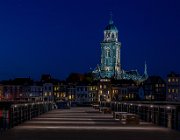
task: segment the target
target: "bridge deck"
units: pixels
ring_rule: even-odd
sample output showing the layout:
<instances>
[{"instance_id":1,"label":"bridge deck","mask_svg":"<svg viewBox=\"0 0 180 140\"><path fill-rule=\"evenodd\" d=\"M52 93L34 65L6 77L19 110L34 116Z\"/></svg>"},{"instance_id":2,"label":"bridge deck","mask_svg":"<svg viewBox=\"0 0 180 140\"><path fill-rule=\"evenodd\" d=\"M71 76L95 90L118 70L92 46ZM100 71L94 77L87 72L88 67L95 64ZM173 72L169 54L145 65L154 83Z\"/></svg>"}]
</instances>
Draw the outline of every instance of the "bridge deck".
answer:
<instances>
[{"instance_id":1,"label":"bridge deck","mask_svg":"<svg viewBox=\"0 0 180 140\"><path fill-rule=\"evenodd\" d=\"M122 125L117 121L112 118L112 114L103 114L98 112L91 108L85 107L78 107L80 108L75 108L63 110L54 110L24 123L9 130L3 134L0 138L2 140L50 140L48 139L57 140L69 140L73 139L82 140L92 140L99 139L110 140L114 139L129 140L131 139L136 140L145 140L143 139L150 140L157 140L161 139L166 140L176 140L180 138L180 133L175 131L164 128L158 127L148 123L142 122L137 126L128 126Z\"/></svg>"}]
</instances>

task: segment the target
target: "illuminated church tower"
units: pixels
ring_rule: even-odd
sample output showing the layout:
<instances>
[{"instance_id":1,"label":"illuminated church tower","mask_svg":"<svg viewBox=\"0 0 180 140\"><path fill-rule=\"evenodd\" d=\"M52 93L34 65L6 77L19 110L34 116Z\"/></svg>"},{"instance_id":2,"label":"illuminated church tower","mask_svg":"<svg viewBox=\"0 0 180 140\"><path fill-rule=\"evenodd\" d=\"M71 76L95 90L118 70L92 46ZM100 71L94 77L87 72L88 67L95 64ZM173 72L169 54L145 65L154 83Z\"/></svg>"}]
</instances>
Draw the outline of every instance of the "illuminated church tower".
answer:
<instances>
[{"instance_id":1,"label":"illuminated church tower","mask_svg":"<svg viewBox=\"0 0 180 140\"><path fill-rule=\"evenodd\" d=\"M118 31L111 18L108 25L106 27L104 31L104 39L101 43L101 64L100 66L101 72L100 74L101 78L105 78L117 77L117 76L120 72L121 71L120 54L121 43L118 40Z\"/></svg>"},{"instance_id":2,"label":"illuminated church tower","mask_svg":"<svg viewBox=\"0 0 180 140\"><path fill-rule=\"evenodd\" d=\"M142 82L148 78L147 70L147 66L145 62L145 67L144 74L142 75L139 74L137 70L135 70L125 71L121 66L121 52L121 44L118 40L118 31L116 27L113 22L112 18L111 16L109 23L106 27L104 31L104 38L102 42L101 43L101 64L96 67L94 71L91 72L94 74L95 79L108 78L112 78L120 80L120 79L133 80L138 82Z\"/></svg>"}]
</instances>

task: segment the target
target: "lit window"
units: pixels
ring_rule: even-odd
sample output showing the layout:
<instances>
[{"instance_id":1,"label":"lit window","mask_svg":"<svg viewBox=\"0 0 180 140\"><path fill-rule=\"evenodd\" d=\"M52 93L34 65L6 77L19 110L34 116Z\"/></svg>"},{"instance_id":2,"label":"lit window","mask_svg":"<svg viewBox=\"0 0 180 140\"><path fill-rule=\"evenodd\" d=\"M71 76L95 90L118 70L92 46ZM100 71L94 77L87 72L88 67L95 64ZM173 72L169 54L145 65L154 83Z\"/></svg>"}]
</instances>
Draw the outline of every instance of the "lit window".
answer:
<instances>
[{"instance_id":1,"label":"lit window","mask_svg":"<svg viewBox=\"0 0 180 140\"><path fill-rule=\"evenodd\" d=\"M70 94L68 97L69 101L70 100L72 99Z\"/></svg>"},{"instance_id":2,"label":"lit window","mask_svg":"<svg viewBox=\"0 0 180 140\"><path fill-rule=\"evenodd\" d=\"M102 85L100 85L100 89L102 89Z\"/></svg>"},{"instance_id":3,"label":"lit window","mask_svg":"<svg viewBox=\"0 0 180 140\"><path fill-rule=\"evenodd\" d=\"M172 89L172 93L176 92L175 91L175 89Z\"/></svg>"},{"instance_id":4,"label":"lit window","mask_svg":"<svg viewBox=\"0 0 180 140\"><path fill-rule=\"evenodd\" d=\"M104 89L106 89L106 85L104 85Z\"/></svg>"},{"instance_id":5,"label":"lit window","mask_svg":"<svg viewBox=\"0 0 180 140\"><path fill-rule=\"evenodd\" d=\"M100 94L102 94L102 90L100 90Z\"/></svg>"},{"instance_id":6,"label":"lit window","mask_svg":"<svg viewBox=\"0 0 180 140\"><path fill-rule=\"evenodd\" d=\"M106 57L111 57L110 54L110 49L107 49L106 52Z\"/></svg>"},{"instance_id":7,"label":"lit window","mask_svg":"<svg viewBox=\"0 0 180 140\"><path fill-rule=\"evenodd\" d=\"M168 93L172 92L171 91L171 89L168 89Z\"/></svg>"},{"instance_id":8,"label":"lit window","mask_svg":"<svg viewBox=\"0 0 180 140\"><path fill-rule=\"evenodd\" d=\"M158 87L158 84L154 85L157 87Z\"/></svg>"},{"instance_id":9,"label":"lit window","mask_svg":"<svg viewBox=\"0 0 180 140\"><path fill-rule=\"evenodd\" d=\"M178 79L176 79L176 82L178 82Z\"/></svg>"},{"instance_id":10,"label":"lit window","mask_svg":"<svg viewBox=\"0 0 180 140\"><path fill-rule=\"evenodd\" d=\"M168 82L171 82L171 79L169 77Z\"/></svg>"},{"instance_id":11,"label":"lit window","mask_svg":"<svg viewBox=\"0 0 180 140\"><path fill-rule=\"evenodd\" d=\"M173 78L172 81L173 82L176 80Z\"/></svg>"}]
</instances>

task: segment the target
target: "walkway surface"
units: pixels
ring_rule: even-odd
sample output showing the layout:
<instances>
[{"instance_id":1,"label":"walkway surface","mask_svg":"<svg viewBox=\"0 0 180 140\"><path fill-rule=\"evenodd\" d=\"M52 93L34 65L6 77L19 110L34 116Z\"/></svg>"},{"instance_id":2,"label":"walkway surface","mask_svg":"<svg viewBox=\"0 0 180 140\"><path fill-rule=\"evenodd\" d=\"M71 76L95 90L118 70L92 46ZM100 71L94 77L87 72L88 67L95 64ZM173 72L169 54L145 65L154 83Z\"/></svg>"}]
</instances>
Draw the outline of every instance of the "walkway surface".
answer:
<instances>
[{"instance_id":1,"label":"walkway surface","mask_svg":"<svg viewBox=\"0 0 180 140\"><path fill-rule=\"evenodd\" d=\"M75 108L60 110L54 110L24 123L9 130L2 135L4 136L0 136L0 140L117 140L115 139L124 140L164 140L180 140L180 132L178 132L164 128L158 127L151 124L141 122L139 126L130 126L122 125L117 121L112 118L112 114L106 114L100 113L92 108L86 107L78 107L80 108Z\"/></svg>"}]
</instances>

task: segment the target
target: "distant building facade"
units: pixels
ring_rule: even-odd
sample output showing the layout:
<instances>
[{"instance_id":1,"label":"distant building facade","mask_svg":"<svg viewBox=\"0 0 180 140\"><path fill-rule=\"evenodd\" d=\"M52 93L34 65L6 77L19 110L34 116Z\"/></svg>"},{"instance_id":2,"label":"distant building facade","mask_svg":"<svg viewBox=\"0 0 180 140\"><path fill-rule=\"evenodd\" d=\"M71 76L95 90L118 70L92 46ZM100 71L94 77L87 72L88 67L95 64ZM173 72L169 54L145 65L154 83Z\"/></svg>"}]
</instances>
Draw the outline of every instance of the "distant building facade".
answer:
<instances>
[{"instance_id":1,"label":"distant building facade","mask_svg":"<svg viewBox=\"0 0 180 140\"><path fill-rule=\"evenodd\" d=\"M33 84L29 85L29 100L33 102L40 101L44 100L43 99L43 90L42 83L40 82L33 82Z\"/></svg>"},{"instance_id":2,"label":"distant building facade","mask_svg":"<svg viewBox=\"0 0 180 140\"><path fill-rule=\"evenodd\" d=\"M132 80L124 80L106 79L101 79L98 84L98 93L99 101L108 101L106 102L115 101L134 101L139 100L139 86Z\"/></svg>"},{"instance_id":3,"label":"distant building facade","mask_svg":"<svg viewBox=\"0 0 180 140\"><path fill-rule=\"evenodd\" d=\"M89 101L92 103L98 103L98 89L97 82L94 82L90 84L89 91Z\"/></svg>"},{"instance_id":4,"label":"distant building facade","mask_svg":"<svg viewBox=\"0 0 180 140\"><path fill-rule=\"evenodd\" d=\"M165 101L166 99L166 82L159 76L149 76L147 80L145 81L143 87L144 85L144 96L145 100L152 101Z\"/></svg>"},{"instance_id":5,"label":"distant building facade","mask_svg":"<svg viewBox=\"0 0 180 140\"><path fill-rule=\"evenodd\" d=\"M91 98L90 94L89 90L90 92L90 85L85 83L80 83L76 85L75 92L75 97L76 95L75 101L79 104L87 104L91 102Z\"/></svg>"},{"instance_id":6,"label":"distant building facade","mask_svg":"<svg viewBox=\"0 0 180 140\"><path fill-rule=\"evenodd\" d=\"M167 77L167 100L170 101L180 101L180 74L179 74L172 72L168 74Z\"/></svg>"},{"instance_id":7,"label":"distant building facade","mask_svg":"<svg viewBox=\"0 0 180 140\"><path fill-rule=\"evenodd\" d=\"M98 88L98 102L103 101L111 102L110 101L112 100L111 87L111 80L106 78L102 79L100 79L98 83L97 82Z\"/></svg>"},{"instance_id":8,"label":"distant building facade","mask_svg":"<svg viewBox=\"0 0 180 140\"><path fill-rule=\"evenodd\" d=\"M89 104L98 103L102 101L108 101L106 102L117 101L140 101L144 100L149 101L166 101L164 100L173 101L179 101L180 97L180 75L175 73L171 73L167 75L167 83L159 76L149 76L148 79L141 83L139 83L134 80L124 79L107 78L103 78L96 80L92 81L84 80L86 81L81 80L77 82L75 77L74 82L60 81L52 78L48 75L44 75L40 81L34 81L29 78L17 78L13 80L1 81L0 86L0 101L26 101L30 102L45 101L53 101L57 102L62 101L68 102L74 104L72 105L79 104Z\"/></svg>"},{"instance_id":9,"label":"distant building facade","mask_svg":"<svg viewBox=\"0 0 180 140\"><path fill-rule=\"evenodd\" d=\"M134 101L138 100L138 87L134 81L132 80L114 80L111 85L112 87L112 100L117 101Z\"/></svg>"},{"instance_id":10,"label":"distant building facade","mask_svg":"<svg viewBox=\"0 0 180 140\"><path fill-rule=\"evenodd\" d=\"M53 101L54 100L53 89L53 84L49 82L47 83L43 83L43 101Z\"/></svg>"}]
</instances>

